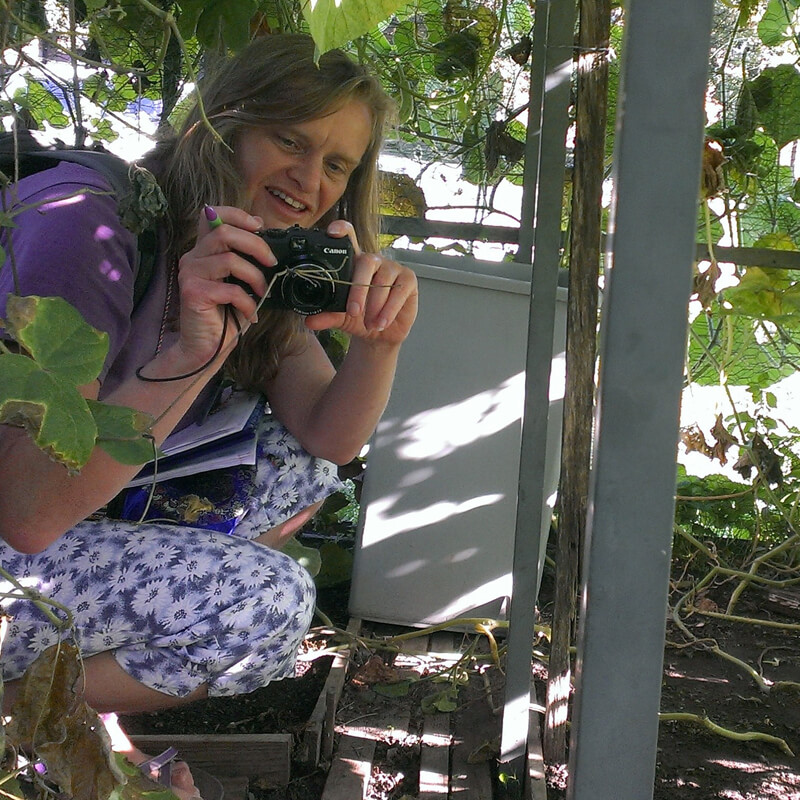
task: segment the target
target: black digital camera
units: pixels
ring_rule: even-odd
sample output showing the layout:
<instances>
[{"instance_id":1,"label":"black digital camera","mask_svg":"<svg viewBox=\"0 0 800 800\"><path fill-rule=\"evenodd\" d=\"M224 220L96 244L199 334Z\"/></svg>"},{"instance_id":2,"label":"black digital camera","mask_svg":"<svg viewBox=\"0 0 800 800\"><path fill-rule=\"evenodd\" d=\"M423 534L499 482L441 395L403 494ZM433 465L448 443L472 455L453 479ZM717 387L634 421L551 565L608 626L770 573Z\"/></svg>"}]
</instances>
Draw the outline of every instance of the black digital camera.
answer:
<instances>
[{"instance_id":1,"label":"black digital camera","mask_svg":"<svg viewBox=\"0 0 800 800\"><path fill-rule=\"evenodd\" d=\"M276 267L268 268L246 255L241 254L261 269L269 284L277 274L264 306L287 309L304 316L308 316L327 311L345 312L353 269L353 247L348 237L333 237L318 229L306 229L296 225L286 229L266 229L257 233L270 247L278 262ZM242 286L252 295L252 289L241 281L229 279Z\"/></svg>"}]
</instances>

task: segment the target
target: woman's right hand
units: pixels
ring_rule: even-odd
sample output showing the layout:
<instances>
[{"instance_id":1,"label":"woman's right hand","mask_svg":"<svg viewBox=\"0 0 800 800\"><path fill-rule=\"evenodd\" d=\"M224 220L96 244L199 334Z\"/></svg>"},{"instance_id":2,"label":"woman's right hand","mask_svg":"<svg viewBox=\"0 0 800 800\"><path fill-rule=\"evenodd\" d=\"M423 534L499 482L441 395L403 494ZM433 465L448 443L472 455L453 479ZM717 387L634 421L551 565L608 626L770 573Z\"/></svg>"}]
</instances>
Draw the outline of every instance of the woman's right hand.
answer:
<instances>
[{"instance_id":1,"label":"woman's right hand","mask_svg":"<svg viewBox=\"0 0 800 800\"><path fill-rule=\"evenodd\" d=\"M239 254L247 254L266 267L275 266L276 260L266 242L255 233L263 226L262 220L238 208L218 205L214 210L222 224L211 225L202 210L199 215L195 245L179 259L178 282L180 293L180 349L192 369L207 363L218 349L224 335L225 341L218 360L220 365L235 344L238 331L231 314L224 314L227 305L236 313L241 325L255 317L257 301L240 286L225 280L231 276L249 285L257 296L262 297L266 290L266 281L262 270Z\"/></svg>"}]
</instances>

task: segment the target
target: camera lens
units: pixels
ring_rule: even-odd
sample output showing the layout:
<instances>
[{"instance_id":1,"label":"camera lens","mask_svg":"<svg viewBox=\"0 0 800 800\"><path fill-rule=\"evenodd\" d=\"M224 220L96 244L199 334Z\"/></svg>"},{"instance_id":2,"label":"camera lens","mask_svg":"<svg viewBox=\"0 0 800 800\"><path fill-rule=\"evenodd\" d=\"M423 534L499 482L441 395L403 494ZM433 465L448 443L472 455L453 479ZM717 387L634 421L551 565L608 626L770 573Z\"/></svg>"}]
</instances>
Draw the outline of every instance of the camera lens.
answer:
<instances>
[{"instance_id":1,"label":"camera lens","mask_svg":"<svg viewBox=\"0 0 800 800\"><path fill-rule=\"evenodd\" d=\"M281 286L281 295L285 305L297 313L304 315L316 314L324 310L332 303L335 292L335 285L329 272L318 264L305 263L291 268L284 277Z\"/></svg>"}]
</instances>

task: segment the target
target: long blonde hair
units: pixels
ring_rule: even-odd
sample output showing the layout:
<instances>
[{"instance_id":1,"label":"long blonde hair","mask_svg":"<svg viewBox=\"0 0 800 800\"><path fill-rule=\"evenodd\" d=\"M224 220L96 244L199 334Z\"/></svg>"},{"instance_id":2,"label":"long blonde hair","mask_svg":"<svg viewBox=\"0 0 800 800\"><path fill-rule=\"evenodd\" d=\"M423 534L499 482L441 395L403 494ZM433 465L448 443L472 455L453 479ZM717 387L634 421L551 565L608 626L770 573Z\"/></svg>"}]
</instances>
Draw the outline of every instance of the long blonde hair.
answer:
<instances>
[{"instance_id":1,"label":"long blonde hair","mask_svg":"<svg viewBox=\"0 0 800 800\"><path fill-rule=\"evenodd\" d=\"M377 162L385 127L394 105L375 78L340 50L328 51L315 63L315 46L311 37L299 34L282 34L259 37L237 56L222 62L200 87L206 121L197 105L187 116L178 133L159 143L141 162L155 174L168 200L167 229L169 245L169 263L173 263L192 246L199 213L205 204L243 205L241 178L235 166L233 149L238 134L245 129L264 125L298 123L330 114L355 99L363 102L373 115L370 142L338 203L317 224L322 228L334 219L346 219L352 223L363 251L374 252L378 249L378 215ZM283 357L303 346L306 330L299 316L291 312L261 309L258 324L251 327L225 366L234 378L246 386L257 386L266 378L273 377Z\"/></svg>"}]
</instances>

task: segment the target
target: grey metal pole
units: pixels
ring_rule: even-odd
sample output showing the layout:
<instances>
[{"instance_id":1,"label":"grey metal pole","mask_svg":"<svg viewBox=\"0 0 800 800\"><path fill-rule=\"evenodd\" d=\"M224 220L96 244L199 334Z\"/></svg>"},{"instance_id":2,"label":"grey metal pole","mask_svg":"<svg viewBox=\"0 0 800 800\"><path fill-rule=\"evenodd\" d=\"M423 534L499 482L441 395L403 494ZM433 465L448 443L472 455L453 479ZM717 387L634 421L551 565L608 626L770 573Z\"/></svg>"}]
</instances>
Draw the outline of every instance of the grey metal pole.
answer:
<instances>
[{"instance_id":1,"label":"grey metal pole","mask_svg":"<svg viewBox=\"0 0 800 800\"><path fill-rule=\"evenodd\" d=\"M590 489L574 707L572 720L568 800L644 800L653 794L674 504L677 443L691 269L694 253L709 45L713 0L629 0L627 7L622 83L619 95L615 161L615 196L601 332L601 366L594 461Z\"/></svg>"},{"instance_id":2,"label":"grey metal pole","mask_svg":"<svg viewBox=\"0 0 800 800\"><path fill-rule=\"evenodd\" d=\"M541 164L541 149L542 117L547 57L548 19L550 0L535 0L534 25L531 58L525 155L523 175L523 187L518 247L515 260L522 263L532 263L537 200L539 187L539 175Z\"/></svg>"},{"instance_id":3,"label":"grey metal pole","mask_svg":"<svg viewBox=\"0 0 800 800\"><path fill-rule=\"evenodd\" d=\"M573 55L575 4L572 0L552 0L545 20L540 18L545 4L537 3L536 25L546 24L546 63L543 72L543 102L534 235L532 289L526 369L526 392L521 440L521 457L513 565L513 582L506 665L505 704L501 740L501 761L520 778L525 775L524 764L529 724L532 644L534 628L545 469L550 378L561 237L560 227L566 152L566 138Z\"/></svg>"}]
</instances>

